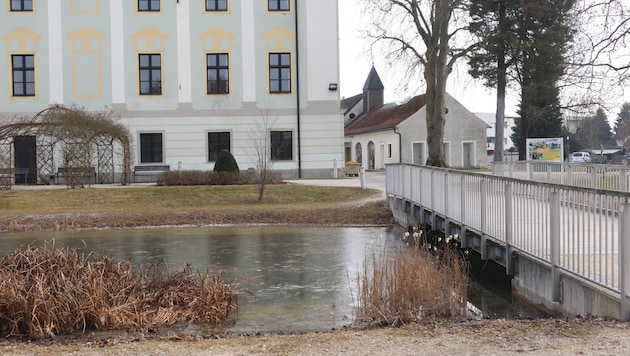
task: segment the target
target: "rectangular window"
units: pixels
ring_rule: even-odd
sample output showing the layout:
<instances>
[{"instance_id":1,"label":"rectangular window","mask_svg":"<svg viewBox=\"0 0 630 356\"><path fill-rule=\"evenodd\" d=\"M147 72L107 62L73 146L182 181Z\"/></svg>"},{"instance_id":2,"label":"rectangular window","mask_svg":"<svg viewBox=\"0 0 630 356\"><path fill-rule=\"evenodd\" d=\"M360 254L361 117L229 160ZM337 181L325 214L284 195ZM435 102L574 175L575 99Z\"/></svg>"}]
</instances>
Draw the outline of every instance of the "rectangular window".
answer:
<instances>
[{"instance_id":1,"label":"rectangular window","mask_svg":"<svg viewBox=\"0 0 630 356\"><path fill-rule=\"evenodd\" d=\"M292 131L271 131L271 161L282 160L293 160L293 154Z\"/></svg>"},{"instance_id":2,"label":"rectangular window","mask_svg":"<svg viewBox=\"0 0 630 356\"><path fill-rule=\"evenodd\" d=\"M230 132L208 132L208 162L215 162L218 157L220 152L224 149L231 151L230 142Z\"/></svg>"},{"instance_id":3,"label":"rectangular window","mask_svg":"<svg viewBox=\"0 0 630 356\"><path fill-rule=\"evenodd\" d=\"M163 163L163 144L162 133L140 133L140 163Z\"/></svg>"},{"instance_id":4,"label":"rectangular window","mask_svg":"<svg viewBox=\"0 0 630 356\"><path fill-rule=\"evenodd\" d=\"M33 11L33 0L11 0L10 10L13 11Z\"/></svg>"},{"instance_id":5,"label":"rectangular window","mask_svg":"<svg viewBox=\"0 0 630 356\"><path fill-rule=\"evenodd\" d=\"M291 93L291 57L290 53L269 53L269 87L270 93Z\"/></svg>"},{"instance_id":6,"label":"rectangular window","mask_svg":"<svg viewBox=\"0 0 630 356\"><path fill-rule=\"evenodd\" d=\"M138 11L160 11L160 0L138 0Z\"/></svg>"},{"instance_id":7,"label":"rectangular window","mask_svg":"<svg viewBox=\"0 0 630 356\"><path fill-rule=\"evenodd\" d=\"M227 6L228 0L206 0L206 11L227 11Z\"/></svg>"},{"instance_id":8,"label":"rectangular window","mask_svg":"<svg viewBox=\"0 0 630 356\"><path fill-rule=\"evenodd\" d=\"M207 54L207 94L229 94L229 59L228 54Z\"/></svg>"},{"instance_id":9,"label":"rectangular window","mask_svg":"<svg viewBox=\"0 0 630 356\"><path fill-rule=\"evenodd\" d=\"M11 55L12 63L12 74L13 96L35 96L35 78L34 55Z\"/></svg>"},{"instance_id":10,"label":"rectangular window","mask_svg":"<svg viewBox=\"0 0 630 356\"><path fill-rule=\"evenodd\" d=\"M161 54L139 54L139 73L140 95L162 95L161 65Z\"/></svg>"},{"instance_id":11,"label":"rectangular window","mask_svg":"<svg viewBox=\"0 0 630 356\"><path fill-rule=\"evenodd\" d=\"M271 11L289 11L290 9L290 0L268 0L268 10Z\"/></svg>"}]
</instances>

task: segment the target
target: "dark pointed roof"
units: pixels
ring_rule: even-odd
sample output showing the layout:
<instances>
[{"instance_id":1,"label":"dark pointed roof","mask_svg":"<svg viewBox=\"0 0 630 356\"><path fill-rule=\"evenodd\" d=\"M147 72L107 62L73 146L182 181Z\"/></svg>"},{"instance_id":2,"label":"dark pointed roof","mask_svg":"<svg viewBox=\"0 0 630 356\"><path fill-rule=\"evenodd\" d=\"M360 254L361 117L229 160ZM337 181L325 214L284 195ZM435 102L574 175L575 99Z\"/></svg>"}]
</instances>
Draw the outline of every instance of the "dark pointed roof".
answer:
<instances>
[{"instance_id":1,"label":"dark pointed roof","mask_svg":"<svg viewBox=\"0 0 630 356\"><path fill-rule=\"evenodd\" d=\"M372 67L363 88L364 92L366 90L384 90L384 86L374 66L372 66Z\"/></svg>"},{"instance_id":2,"label":"dark pointed roof","mask_svg":"<svg viewBox=\"0 0 630 356\"><path fill-rule=\"evenodd\" d=\"M342 99L341 102L341 109L344 110L344 115L345 115L356 105L360 102L363 97L363 94L358 94L351 97Z\"/></svg>"},{"instance_id":3,"label":"dark pointed roof","mask_svg":"<svg viewBox=\"0 0 630 356\"><path fill-rule=\"evenodd\" d=\"M395 128L399 124L424 106L426 102L425 97L425 93L414 97L404 104L391 106L385 105L376 108L366 114L360 116L345 127L345 135L349 135L377 131L391 129Z\"/></svg>"}]
</instances>

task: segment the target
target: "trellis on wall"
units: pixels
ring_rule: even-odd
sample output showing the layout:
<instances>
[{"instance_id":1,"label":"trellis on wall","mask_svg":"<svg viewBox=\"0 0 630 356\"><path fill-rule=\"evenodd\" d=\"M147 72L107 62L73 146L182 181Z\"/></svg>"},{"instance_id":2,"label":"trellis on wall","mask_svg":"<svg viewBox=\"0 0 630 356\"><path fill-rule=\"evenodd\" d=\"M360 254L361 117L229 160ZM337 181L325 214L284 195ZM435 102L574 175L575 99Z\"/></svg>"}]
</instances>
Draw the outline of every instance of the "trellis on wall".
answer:
<instances>
[{"instance_id":1,"label":"trellis on wall","mask_svg":"<svg viewBox=\"0 0 630 356\"><path fill-rule=\"evenodd\" d=\"M0 138L0 190L10 190L14 180L12 165L12 139L8 138Z\"/></svg>"},{"instance_id":2,"label":"trellis on wall","mask_svg":"<svg viewBox=\"0 0 630 356\"><path fill-rule=\"evenodd\" d=\"M104 184L110 184L114 182L114 139L108 136L102 135L95 138L95 142L97 150L98 171L97 172L97 183Z\"/></svg>"},{"instance_id":3,"label":"trellis on wall","mask_svg":"<svg viewBox=\"0 0 630 356\"><path fill-rule=\"evenodd\" d=\"M42 184L49 184L60 178L70 188L84 187L93 183L113 183L115 175L114 164L114 146L117 142L121 144L123 169L121 173L121 183L125 185L130 183L131 160L130 147L131 137L127 128L112 119L113 115L112 111L95 112L55 105L44 110L31 118L16 119L0 127L0 189L10 189L14 181L14 163L12 157L14 137L23 136L35 136L37 140L36 149L37 173L37 183ZM62 154L58 162L55 158L56 153ZM62 166L56 167L56 163Z\"/></svg>"}]
</instances>

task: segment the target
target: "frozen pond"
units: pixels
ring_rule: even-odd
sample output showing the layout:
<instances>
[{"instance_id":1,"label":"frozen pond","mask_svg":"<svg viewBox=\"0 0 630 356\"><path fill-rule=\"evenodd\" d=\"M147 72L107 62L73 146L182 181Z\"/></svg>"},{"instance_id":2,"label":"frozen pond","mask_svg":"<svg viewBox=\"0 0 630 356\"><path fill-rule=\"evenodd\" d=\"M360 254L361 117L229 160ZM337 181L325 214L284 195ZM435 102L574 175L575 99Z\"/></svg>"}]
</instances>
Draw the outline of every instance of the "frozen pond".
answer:
<instances>
[{"instance_id":1,"label":"frozen pond","mask_svg":"<svg viewBox=\"0 0 630 356\"><path fill-rule=\"evenodd\" d=\"M3 234L0 240L0 256L5 256L29 244L42 245L53 238L57 247L77 248L122 260L129 259L136 264L150 265L156 263L173 270L189 263L194 270L224 272L224 279L228 282L235 280L247 293L239 298L239 312L236 324L220 331L229 331L246 333L275 332L327 331L350 323L353 318L353 296L356 297L356 276L367 253L401 247L403 231L400 227L296 227L254 226L248 227L179 228L165 229L113 230ZM523 314L522 306L513 306L508 296L500 296L490 292L481 285L472 284L469 298L490 315L496 317L513 317Z\"/></svg>"}]
</instances>

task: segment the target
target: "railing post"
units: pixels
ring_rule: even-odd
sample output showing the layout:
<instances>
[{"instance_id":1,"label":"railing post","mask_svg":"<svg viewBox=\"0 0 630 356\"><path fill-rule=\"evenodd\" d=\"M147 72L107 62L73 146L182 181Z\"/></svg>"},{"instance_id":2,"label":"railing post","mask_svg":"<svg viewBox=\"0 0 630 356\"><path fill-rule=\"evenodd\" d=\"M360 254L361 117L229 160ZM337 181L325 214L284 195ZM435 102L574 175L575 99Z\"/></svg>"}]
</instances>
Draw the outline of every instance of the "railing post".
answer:
<instances>
[{"instance_id":1,"label":"railing post","mask_svg":"<svg viewBox=\"0 0 630 356\"><path fill-rule=\"evenodd\" d=\"M409 192L411 201L415 203L419 203L414 201L414 190L415 192L413 181L413 177L414 167L412 166L410 166L408 170L409 173L407 179L408 177ZM413 211L412 214L413 216Z\"/></svg>"},{"instance_id":2,"label":"railing post","mask_svg":"<svg viewBox=\"0 0 630 356\"><path fill-rule=\"evenodd\" d=\"M557 189L550 190L550 253L551 267L552 289L552 300L556 302L561 302L562 297L561 294L559 269L558 267L560 260L560 195Z\"/></svg>"},{"instance_id":3,"label":"railing post","mask_svg":"<svg viewBox=\"0 0 630 356\"><path fill-rule=\"evenodd\" d=\"M551 164L546 164L547 168L547 181L545 181L549 183L552 182L552 170L553 168Z\"/></svg>"},{"instance_id":4,"label":"railing post","mask_svg":"<svg viewBox=\"0 0 630 356\"><path fill-rule=\"evenodd\" d=\"M444 232L446 237L450 236L450 220L449 201L450 197L449 190L449 178L450 180L449 172L445 170L444 173L444 213L445 223Z\"/></svg>"},{"instance_id":5,"label":"railing post","mask_svg":"<svg viewBox=\"0 0 630 356\"><path fill-rule=\"evenodd\" d=\"M436 223L435 202L435 170L431 168L430 179L430 185L431 189L430 200L430 208L432 213L431 216L431 220L430 222L432 230L437 228L435 223Z\"/></svg>"},{"instance_id":6,"label":"railing post","mask_svg":"<svg viewBox=\"0 0 630 356\"><path fill-rule=\"evenodd\" d=\"M621 169L619 173L619 190L622 192L626 192L627 190L627 172L625 169Z\"/></svg>"},{"instance_id":7,"label":"railing post","mask_svg":"<svg viewBox=\"0 0 630 356\"><path fill-rule=\"evenodd\" d=\"M622 215L619 222L620 226L619 237L619 254L620 292L620 303L621 307L620 314L620 319L626 321L630 321L630 271L626 270L630 267L630 202L626 199L622 207Z\"/></svg>"},{"instance_id":8,"label":"railing post","mask_svg":"<svg viewBox=\"0 0 630 356\"><path fill-rule=\"evenodd\" d=\"M505 186L505 229L506 257L506 275L514 275L514 269L512 255L513 247L513 215L512 196L513 190L512 183L508 182Z\"/></svg>"},{"instance_id":9,"label":"railing post","mask_svg":"<svg viewBox=\"0 0 630 356\"><path fill-rule=\"evenodd\" d=\"M425 182L423 182L423 176L424 178L423 170L420 166L416 170L418 177L418 187L419 191L418 196L419 200L419 204L424 207L424 198L423 193L424 189L423 189ZM422 216L421 218L422 222L425 223Z\"/></svg>"},{"instance_id":10,"label":"railing post","mask_svg":"<svg viewBox=\"0 0 630 356\"><path fill-rule=\"evenodd\" d=\"M567 170L568 168L567 175L567 185L572 186L573 184L573 167L572 165L568 165Z\"/></svg>"},{"instance_id":11,"label":"railing post","mask_svg":"<svg viewBox=\"0 0 630 356\"><path fill-rule=\"evenodd\" d=\"M488 258L486 231L487 229L486 222L487 212L487 181L483 178L480 183L480 214L481 222L480 220L481 232L481 239L480 243L481 257L482 260L487 260Z\"/></svg>"},{"instance_id":12,"label":"railing post","mask_svg":"<svg viewBox=\"0 0 630 356\"><path fill-rule=\"evenodd\" d=\"M460 239L463 248L468 248L466 236L467 232L466 226L466 196L465 175L462 175L460 179L460 196L461 222L461 234Z\"/></svg>"}]
</instances>

